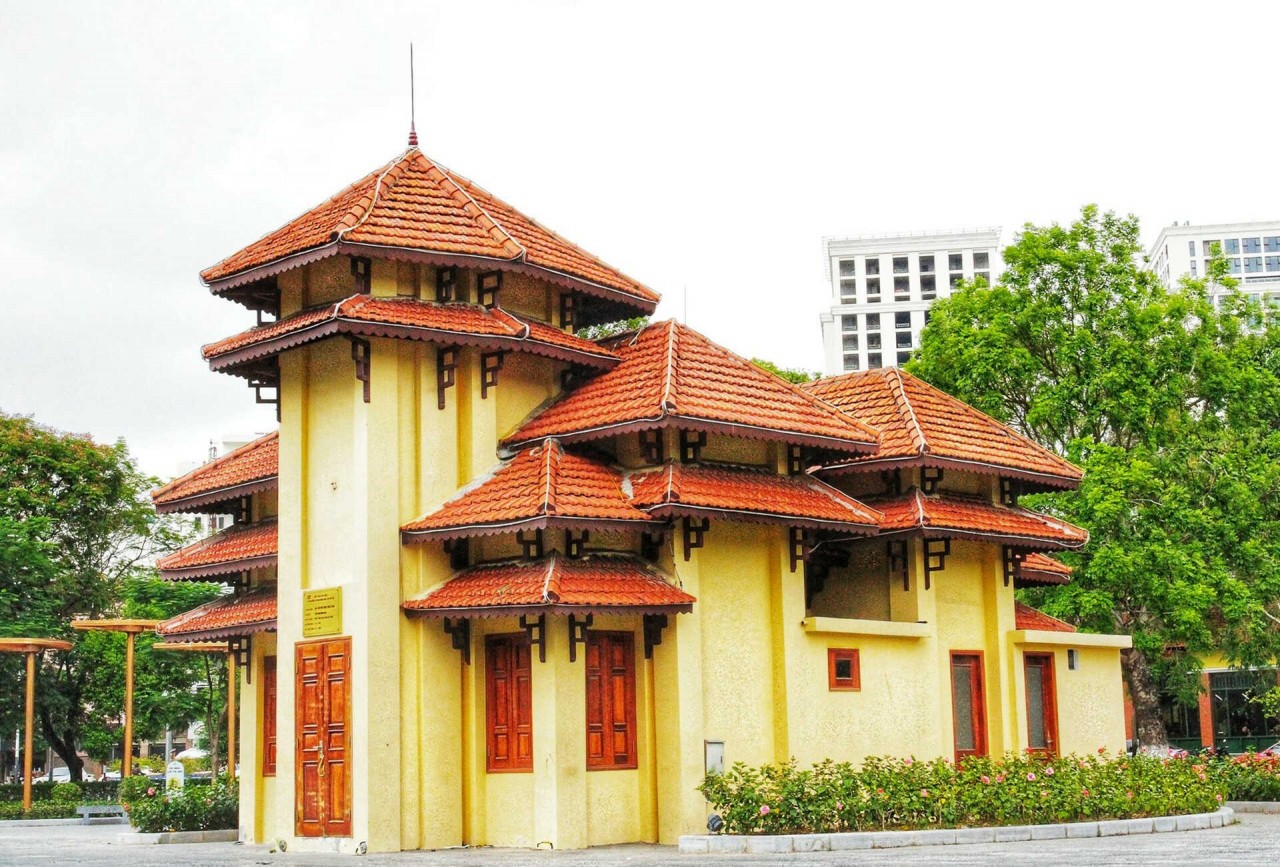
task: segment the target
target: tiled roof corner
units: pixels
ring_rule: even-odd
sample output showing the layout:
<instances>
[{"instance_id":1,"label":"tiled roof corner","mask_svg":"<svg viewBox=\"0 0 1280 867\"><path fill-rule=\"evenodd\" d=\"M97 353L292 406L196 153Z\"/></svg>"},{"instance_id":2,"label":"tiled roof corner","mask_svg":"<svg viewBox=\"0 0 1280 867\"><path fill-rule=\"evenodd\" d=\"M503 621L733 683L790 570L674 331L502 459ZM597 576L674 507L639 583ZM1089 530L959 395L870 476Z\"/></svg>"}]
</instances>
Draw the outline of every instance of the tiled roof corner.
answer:
<instances>
[{"instance_id":1,"label":"tiled roof corner","mask_svg":"<svg viewBox=\"0 0 1280 867\"><path fill-rule=\"evenodd\" d=\"M275 585L267 585L240 595L227 595L160 623L155 630L161 637L169 641L186 642L220 639L276 630L277 616L277 594Z\"/></svg>"},{"instance_id":2,"label":"tiled roof corner","mask_svg":"<svg viewBox=\"0 0 1280 867\"><path fill-rule=\"evenodd\" d=\"M1038 552L1028 553L1022 563L1019 572L1020 583L1058 585L1070 583L1073 572L1072 568L1054 558Z\"/></svg>"},{"instance_id":3,"label":"tiled roof corner","mask_svg":"<svg viewBox=\"0 0 1280 867\"><path fill-rule=\"evenodd\" d=\"M787 442L841 452L868 452L876 449L877 433L873 428L718 345L687 326L671 321L650 324L638 332L606 343L623 359L617 367L581 385L527 420L505 443L512 448L554 435L566 441L599 438L647 428L674 427L711 430L728 435Z\"/></svg>"},{"instance_id":4,"label":"tiled roof corner","mask_svg":"<svg viewBox=\"0 0 1280 867\"><path fill-rule=\"evenodd\" d=\"M988 499L955 495L926 495L916 487L903 494L883 499L868 499L865 503L883 514L881 533L919 532L928 537L941 538L950 537L999 542L1022 548L1052 550L1071 550L1083 547L1088 542L1088 534L1085 530L1058 519L1016 506L995 505Z\"/></svg>"},{"instance_id":5,"label":"tiled roof corner","mask_svg":"<svg viewBox=\"0 0 1280 867\"><path fill-rule=\"evenodd\" d=\"M158 560L155 566L162 577L172 580L204 580L216 576L233 574L258 568L265 568L275 564L278 544L276 520L270 519L258 523L235 525Z\"/></svg>"},{"instance_id":6,"label":"tiled roof corner","mask_svg":"<svg viewBox=\"0 0 1280 867\"><path fill-rule=\"evenodd\" d=\"M1072 488L1078 484L1083 472L1071 463L987 415L898 368L884 368L821 379L803 386L807 391L880 430L880 450L874 455L856 458L826 467L827 471L870 471L892 466L928 465L948 466L1021 478L1047 488Z\"/></svg>"},{"instance_id":7,"label":"tiled roof corner","mask_svg":"<svg viewBox=\"0 0 1280 867\"><path fill-rule=\"evenodd\" d=\"M1051 631L1062 632L1077 632L1076 627L1065 622L1015 600L1015 628L1019 630Z\"/></svg>"},{"instance_id":8,"label":"tiled roof corner","mask_svg":"<svg viewBox=\"0 0 1280 867\"><path fill-rule=\"evenodd\" d=\"M278 471L278 433L273 432L236 449L174 480L152 492L151 496L157 511L164 513L213 511L209 506L233 500L250 493L275 488Z\"/></svg>"}]
</instances>

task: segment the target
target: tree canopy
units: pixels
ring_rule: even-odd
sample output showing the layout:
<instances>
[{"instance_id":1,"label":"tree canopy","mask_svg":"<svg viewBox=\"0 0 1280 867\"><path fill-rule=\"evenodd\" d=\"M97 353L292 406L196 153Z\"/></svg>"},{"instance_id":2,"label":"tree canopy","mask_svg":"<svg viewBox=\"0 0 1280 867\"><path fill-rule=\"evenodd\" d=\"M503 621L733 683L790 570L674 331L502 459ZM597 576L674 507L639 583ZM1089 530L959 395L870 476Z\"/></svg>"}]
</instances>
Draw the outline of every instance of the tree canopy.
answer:
<instances>
[{"instance_id":1,"label":"tree canopy","mask_svg":"<svg viewBox=\"0 0 1280 867\"><path fill-rule=\"evenodd\" d=\"M1237 294L1220 258L1207 276L1167 289L1142 261L1138 220L1088 206L1071 226L1025 227L1004 254L1007 268L996 287L968 286L934 305L910 371L1013 426L1085 467L1080 490L1030 497L1027 503L1089 528L1092 541L1081 553L1064 557L1077 568L1071 585L1032 593L1045 610L1090 629L1131 634L1135 647L1122 657L1142 742L1159 747L1168 740L1159 713L1159 691L1194 696L1195 684L1186 677L1210 651L1221 651L1239 665L1272 661L1280 644L1276 605L1280 594L1280 375L1279 331L1272 315ZM1222 298L1216 305L1208 293L1212 286Z\"/></svg>"},{"instance_id":2,"label":"tree canopy","mask_svg":"<svg viewBox=\"0 0 1280 867\"><path fill-rule=\"evenodd\" d=\"M70 629L71 619L111 616L165 617L199 604L217 593L211 585L176 586L154 580L153 559L183 543L186 531L179 521L157 517L146 494L158 483L137 470L123 443L102 446L89 438L51 430L26 417L0 414L0 634L65 638L76 643L71 652L43 654L38 672L37 715L41 735L79 779L82 763L75 753L78 745L100 757L119 724L123 706L123 636L100 633L79 634ZM193 660L149 659L149 638L142 637L136 665L135 730L144 738L196 716L193 703L182 696L198 678ZM15 660L0 660L0 695L20 695L21 667ZM2 720L11 720L15 709L4 707Z\"/></svg>"}]
</instances>

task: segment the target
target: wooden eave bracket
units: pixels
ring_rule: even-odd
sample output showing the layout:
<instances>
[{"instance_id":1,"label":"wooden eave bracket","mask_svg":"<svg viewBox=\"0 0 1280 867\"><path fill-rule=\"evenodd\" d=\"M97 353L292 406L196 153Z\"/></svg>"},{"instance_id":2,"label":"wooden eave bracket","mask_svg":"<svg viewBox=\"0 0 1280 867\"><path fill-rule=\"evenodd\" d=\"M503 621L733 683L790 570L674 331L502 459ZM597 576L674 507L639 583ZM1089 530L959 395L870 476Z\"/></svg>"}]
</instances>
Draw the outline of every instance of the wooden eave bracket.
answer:
<instances>
[{"instance_id":1,"label":"wooden eave bracket","mask_svg":"<svg viewBox=\"0 0 1280 867\"><path fill-rule=\"evenodd\" d=\"M369 341L350 335L351 349L351 356L355 366L355 377L363 386L363 402L369 404L371 397L371 347Z\"/></svg>"},{"instance_id":2,"label":"wooden eave bracket","mask_svg":"<svg viewBox=\"0 0 1280 867\"><path fill-rule=\"evenodd\" d=\"M660 556L665 540L665 533L659 533L651 534L647 532L642 532L640 542L640 550L642 557L652 562L657 562Z\"/></svg>"},{"instance_id":3,"label":"wooden eave bracket","mask_svg":"<svg viewBox=\"0 0 1280 867\"><path fill-rule=\"evenodd\" d=\"M585 549L585 545L589 538L589 530L582 530L580 535L575 536L573 529L565 529L565 546L564 550L565 556L571 559L575 559L580 558L583 554Z\"/></svg>"},{"instance_id":4,"label":"wooden eave bracket","mask_svg":"<svg viewBox=\"0 0 1280 867\"><path fill-rule=\"evenodd\" d=\"M479 357L480 361L481 385L481 399L487 399L489 391L498 385L498 375L503 366L506 354L500 350L492 352L481 353Z\"/></svg>"},{"instance_id":5,"label":"wooden eave bracket","mask_svg":"<svg viewBox=\"0 0 1280 867\"><path fill-rule=\"evenodd\" d=\"M665 614L644 614L642 621L643 625L644 659L652 659L653 648L661 643L663 630L667 627L670 618Z\"/></svg>"},{"instance_id":6,"label":"wooden eave bracket","mask_svg":"<svg viewBox=\"0 0 1280 867\"><path fill-rule=\"evenodd\" d=\"M246 682L251 683L252 668L249 664L251 653L252 639L250 635L229 638L228 643L228 653L232 655L236 665L244 669Z\"/></svg>"},{"instance_id":7,"label":"wooden eave bracket","mask_svg":"<svg viewBox=\"0 0 1280 867\"><path fill-rule=\"evenodd\" d=\"M682 463L698 463L701 459L702 450L707 443L707 434L705 430L691 431L682 429L679 433L680 457Z\"/></svg>"},{"instance_id":8,"label":"wooden eave bracket","mask_svg":"<svg viewBox=\"0 0 1280 867\"><path fill-rule=\"evenodd\" d=\"M457 571L467 568L469 564L469 540L463 536L462 538L446 539L443 544L444 551L449 555L450 568Z\"/></svg>"},{"instance_id":9,"label":"wooden eave bracket","mask_svg":"<svg viewBox=\"0 0 1280 867\"><path fill-rule=\"evenodd\" d=\"M527 536L526 530L517 530L516 539L522 550L522 556L526 559L540 559L544 553L544 534L542 529L537 529Z\"/></svg>"},{"instance_id":10,"label":"wooden eave bracket","mask_svg":"<svg viewBox=\"0 0 1280 867\"><path fill-rule=\"evenodd\" d=\"M790 570L793 574L800 564L809 562L812 542L812 537L806 529L797 527L790 527L788 530Z\"/></svg>"},{"instance_id":11,"label":"wooden eave bracket","mask_svg":"<svg viewBox=\"0 0 1280 867\"><path fill-rule=\"evenodd\" d=\"M788 445L786 450L787 462L787 471L789 476L797 476L802 474L804 470L804 451L802 447L797 445Z\"/></svg>"},{"instance_id":12,"label":"wooden eave bracket","mask_svg":"<svg viewBox=\"0 0 1280 867\"><path fill-rule=\"evenodd\" d=\"M653 465L661 465L665 460L665 447L663 437L663 432L659 429L647 429L639 432L639 444L642 457L646 464Z\"/></svg>"},{"instance_id":13,"label":"wooden eave bracket","mask_svg":"<svg viewBox=\"0 0 1280 867\"><path fill-rule=\"evenodd\" d=\"M498 305L498 296L503 284L503 272L497 270L480 273L477 277L477 299L479 304L486 308L492 308Z\"/></svg>"},{"instance_id":14,"label":"wooden eave bracket","mask_svg":"<svg viewBox=\"0 0 1280 867\"><path fill-rule=\"evenodd\" d=\"M682 520L683 550L685 562L690 560L692 550L703 547L705 542L705 535L709 528L710 522L708 518L695 519L686 516Z\"/></svg>"},{"instance_id":15,"label":"wooden eave bracket","mask_svg":"<svg viewBox=\"0 0 1280 867\"><path fill-rule=\"evenodd\" d=\"M942 571L945 567L945 561L951 552L951 539L924 539L924 549L925 559L924 570L925 590L930 589L931 584L930 580L933 573Z\"/></svg>"},{"instance_id":16,"label":"wooden eave bracket","mask_svg":"<svg viewBox=\"0 0 1280 867\"><path fill-rule=\"evenodd\" d=\"M902 493L902 476L900 467L888 470L882 470L880 474L883 485L884 485L884 494L897 495Z\"/></svg>"},{"instance_id":17,"label":"wooden eave bracket","mask_svg":"<svg viewBox=\"0 0 1280 867\"><path fill-rule=\"evenodd\" d=\"M589 613L579 619L576 615L570 614L567 619L569 636L569 658L571 663L577 661L577 648L579 644L585 644L587 639L587 633L593 622L593 615Z\"/></svg>"},{"instance_id":18,"label":"wooden eave bracket","mask_svg":"<svg viewBox=\"0 0 1280 867\"><path fill-rule=\"evenodd\" d=\"M446 390L456 385L456 371L459 364L459 347L455 346L441 347L437 349L437 383L438 409L442 410L446 409Z\"/></svg>"},{"instance_id":19,"label":"wooden eave bracket","mask_svg":"<svg viewBox=\"0 0 1280 867\"><path fill-rule=\"evenodd\" d=\"M442 623L444 632L450 636L452 648L461 652L463 663L469 665L471 661L471 623L469 619L463 618L454 618L444 617Z\"/></svg>"},{"instance_id":20,"label":"wooden eave bracket","mask_svg":"<svg viewBox=\"0 0 1280 867\"><path fill-rule=\"evenodd\" d=\"M1022 565L1028 553L1007 545L1002 547L1003 557L1003 570L1004 586L1008 586L1015 580L1021 577Z\"/></svg>"},{"instance_id":21,"label":"wooden eave bracket","mask_svg":"<svg viewBox=\"0 0 1280 867\"><path fill-rule=\"evenodd\" d=\"M1003 505L1010 506L1016 505L1018 498L1022 492L1023 485L1020 480L1002 476L1000 479L1000 501Z\"/></svg>"},{"instance_id":22,"label":"wooden eave bracket","mask_svg":"<svg viewBox=\"0 0 1280 867\"><path fill-rule=\"evenodd\" d=\"M886 548L890 575L899 574L902 579L904 592L909 590L909 552L908 541L904 539L886 541Z\"/></svg>"},{"instance_id":23,"label":"wooden eave bracket","mask_svg":"<svg viewBox=\"0 0 1280 867\"><path fill-rule=\"evenodd\" d=\"M936 494L939 490L940 484L944 476L944 470L940 467L926 466L922 468L922 479L921 488L922 492L928 495Z\"/></svg>"},{"instance_id":24,"label":"wooden eave bracket","mask_svg":"<svg viewBox=\"0 0 1280 867\"><path fill-rule=\"evenodd\" d=\"M540 614L533 618L528 615L521 615L519 622L520 627L525 633L531 645L537 646L539 661L545 664L546 660L546 614Z\"/></svg>"},{"instance_id":25,"label":"wooden eave bracket","mask_svg":"<svg viewBox=\"0 0 1280 867\"><path fill-rule=\"evenodd\" d=\"M458 268L454 266L445 266L436 269L436 300L440 303L447 303L459 300L457 295L458 283Z\"/></svg>"}]
</instances>

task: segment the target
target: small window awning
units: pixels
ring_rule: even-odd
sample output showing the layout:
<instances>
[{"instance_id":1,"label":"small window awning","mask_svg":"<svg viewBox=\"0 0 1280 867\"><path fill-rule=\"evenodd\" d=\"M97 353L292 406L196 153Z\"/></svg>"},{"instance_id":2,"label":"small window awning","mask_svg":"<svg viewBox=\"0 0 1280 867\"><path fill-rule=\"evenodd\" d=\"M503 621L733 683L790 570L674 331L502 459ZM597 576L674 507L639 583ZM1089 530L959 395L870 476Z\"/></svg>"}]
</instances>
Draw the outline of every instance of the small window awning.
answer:
<instances>
[{"instance_id":1,"label":"small window awning","mask_svg":"<svg viewBox=\"0 0 1280 867\"><path fill-rule=\"evenodd\" d=\"M201 580L275 566L277 561L278 532L276 520L272 519L252 524L236 525L158 560L156 565L161 577L170 580Z\"/></svg>"},{"instance_id":2,"label":"small window awning","mask_svg":"<svg viewBox=\"0 0 1280 867\"><path fill-rule=\"evenodd\" d=\"M239 595L222 597L162 622L156 628L156 632L167 642L181 642L214 641L276 630L278 605L276 586L265 586Z\"/></svg>"}]
</instances>

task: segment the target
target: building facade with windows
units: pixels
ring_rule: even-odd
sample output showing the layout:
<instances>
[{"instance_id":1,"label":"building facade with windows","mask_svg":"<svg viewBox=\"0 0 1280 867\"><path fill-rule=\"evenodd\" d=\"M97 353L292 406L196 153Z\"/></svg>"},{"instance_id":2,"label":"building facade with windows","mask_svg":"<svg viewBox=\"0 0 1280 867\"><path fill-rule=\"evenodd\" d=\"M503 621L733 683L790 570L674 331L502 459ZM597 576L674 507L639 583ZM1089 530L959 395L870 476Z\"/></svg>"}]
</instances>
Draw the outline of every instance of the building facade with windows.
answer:
<instances>
[{"instance_id":1,"label":"building facade with windows","mask_svg":"<svg viewBox=\"0 0 1280 867\"><path fill-rule=\"evenodd\" d=\"M1239 291L1269 305L1280 301L1280 221L1266 221L1199 225L1176 223L1161 230L1148 253L1150 267L1167 287L1174 288L1183 276L1204 277L1207 272L1207 263L1216 247L1227 261L1231 275L1240 281ZM1220 287L1210 287L1211 292Z\"/></svg>"},{"instance_id":2,"label":"building facade with windows","mask_svg":"<svg viewBox=\"0 0 1280 867\"><path fill-rule=\"evenodd\" d=\"M793 386L675 321L588 341L578 327L652 313L659 296L411 147L349 188L203 273L211 292L259 313L260 325L203 347L212 370L244 378L260 399L277 401L281 430L156 495L160 508L232 509L238 524L161 565L172 578L232 573L233 594L162 626L169 641L223 638L241 653L241 835L248 841L283 841L290 851L387 851L473 845L580 847L638 841L674 842L707 821L698 782L719 765L906 755L955 758L1014 750L1065 752L1124 746L1119 636L1083 634L1014 600L1017 586L1069 580L1051 553L1083 547L1087 532L1017 504L1023 492L1076 486L1082 471L980 413L894 369Z\"/></svg>"},{"instance_id":3,"label":"building facade with windows","mask_svg":"<svg viewBox=\"0 0 1280 867\"><path fill-rule=\"evenodd\" d=\"M825 240L826 269L832 290L832 308L821 316L824 347L824 368L827 375L902 365L919 345L920 333L928 318L928 309L937 298L948 297L961 281L980 278L993 284L1002 270L999 228L968 231L931 233Z\"/></svg>"}]
</instances>

